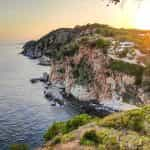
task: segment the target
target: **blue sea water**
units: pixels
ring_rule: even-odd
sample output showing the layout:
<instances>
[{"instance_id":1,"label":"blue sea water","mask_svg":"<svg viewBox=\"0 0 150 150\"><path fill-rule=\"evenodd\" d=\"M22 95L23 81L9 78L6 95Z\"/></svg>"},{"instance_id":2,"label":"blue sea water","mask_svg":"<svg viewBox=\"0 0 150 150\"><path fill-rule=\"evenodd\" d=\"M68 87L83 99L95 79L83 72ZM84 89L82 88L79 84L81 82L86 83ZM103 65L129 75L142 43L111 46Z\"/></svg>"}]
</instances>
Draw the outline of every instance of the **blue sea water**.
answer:
<instances>
[{"instance_id":1,"label":"blue sea water","mask_svg":"<svg viewBox=\"0 0 150 150\"><path fill-rule=\"evenodd\" d=\"M48 100L43 97L43 90L44 86L42 83L34 84L34 85L29 82L30 79L34 77L38 77L44 72L49 70L50 68L37 65L37 61L28 59L18 53L21 51L21 45L17 44L8 44L0 44L0 150L5 150L9 149L10 144L17 143L25 143L29 145L31 149L33 149L39 146L43 143L43 135L46 130L53 122L66 120L75 115L77 113L71 108L67 106L59 108L60 107L55 107L51 106Z\"/></svg>"}]
</instances>

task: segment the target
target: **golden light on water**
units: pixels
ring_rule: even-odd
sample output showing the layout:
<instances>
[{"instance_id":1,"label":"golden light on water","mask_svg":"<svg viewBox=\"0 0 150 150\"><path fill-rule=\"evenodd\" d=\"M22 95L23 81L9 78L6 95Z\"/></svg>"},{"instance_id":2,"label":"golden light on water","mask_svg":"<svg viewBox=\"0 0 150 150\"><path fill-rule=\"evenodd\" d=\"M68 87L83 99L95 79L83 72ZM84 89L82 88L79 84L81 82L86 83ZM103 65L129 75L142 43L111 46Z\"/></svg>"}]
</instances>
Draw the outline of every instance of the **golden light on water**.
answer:
<instances>
[{"instance_id":1,"label":"golden light on water","mask_svg":"<svg viewBox=\"0 0 150 150\"><path fill-rule=\"evenodd\" d=\"M135 27L141 29L147 29L145 30L149 29L150 31L150 2L146 1L144 2L143 3L140 7L140 8L137 9L135 20Z\"/></svg>"}]
</instances>

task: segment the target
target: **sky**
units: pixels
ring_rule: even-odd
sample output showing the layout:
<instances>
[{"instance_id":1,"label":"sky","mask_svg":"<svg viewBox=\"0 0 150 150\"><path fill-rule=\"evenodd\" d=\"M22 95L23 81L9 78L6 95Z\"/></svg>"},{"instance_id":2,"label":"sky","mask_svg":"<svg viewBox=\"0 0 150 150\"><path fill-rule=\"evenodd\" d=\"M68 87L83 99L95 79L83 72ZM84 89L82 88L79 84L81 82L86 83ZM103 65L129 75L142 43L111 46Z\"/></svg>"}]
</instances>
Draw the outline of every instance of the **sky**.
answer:
<instances>
[{"instance_id":1,"label":"sky","mask_svg":"<svg viewBox=\"0 0 150 150\"><path fill-rule=\"evenodd\" d=\"M133 0L127 0L126 4L112 5L107 8L105 0L0 0L0 40L27 40L36 39L52 30L62 27L72 27L76 25L81 25L89 23L97 23L108 24L115 27L134 28L136 23L137 24L141 21L135 21L136 17L135 16L135 12L137 15L137 6L133 5ZM150 0L143 0L148 1Z\"/></svg>"}]
</instances>

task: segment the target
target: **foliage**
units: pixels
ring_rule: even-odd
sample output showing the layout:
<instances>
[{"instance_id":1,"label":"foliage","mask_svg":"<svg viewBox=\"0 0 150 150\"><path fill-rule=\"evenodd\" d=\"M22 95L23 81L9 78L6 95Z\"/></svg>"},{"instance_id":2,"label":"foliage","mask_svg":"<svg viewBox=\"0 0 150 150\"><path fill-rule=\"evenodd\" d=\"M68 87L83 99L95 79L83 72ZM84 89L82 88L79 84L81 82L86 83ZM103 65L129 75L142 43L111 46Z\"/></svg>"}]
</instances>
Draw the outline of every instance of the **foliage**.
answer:
<instances>
[{"instance_id":1,"label":"foliage","mask_svg":"<svg viewBox=\"0 0 150 150\"><path fill-rule=\"evenodd\" d=\"M95 130L92 130L85 132L83 136L80 140L80 144L85 145L97 145L99 142L99 138Z\"/></svg>"},{"instance_id":2,"label":"foliage","mask_svg":"<svg viewBox=\"0 0 150 150\"><path fill-rule=\"evenodd\" d=\"M56 48L58 49L53 49L53 51L49 52L49 57L54 59L58 61L63 60L64 60L65 57L73 57L77 52L78 54L79 46L77 43L70 43L61 47Z\"/></svg>"},{"instance_id":3,"label":"foliage","mask_svg":"<svg viewBox=\"0 0 150 150\"><path fill-rule=\"evenodd\" d=\"M102 48L103 49L103 53L106 54L107 53L107 49L108 49L111 43L109 40L101 39L100 39L96 41L96 47L98 48Z\"/></svg>"},{"instance_id":4,"label":"foliage","mask_svg":"<svg viewBox=\"0 0 150 150\"><path fill-rule=\"evenodd\" d=\"M71 141L75 139L75 135L71 133L67 133L69 134L64 134L61 139L63 144L64 143Z\"/></svg>"},{"instance_id":5,"label":"foliage","mask_svg":"<svg viewBox=\"0 0 150 150\"><path fill-rule=\"evenodd\" d=\"M83 58L79 64L75 65L72 66L73 70L73 75L76 80L76 83L80 85L88 85L86 84L91 83L93 76L91 69L92 70L91 66L87 63L87 62L85 58Z\"/></svg>"},{"instance_id":6,"label":"foliage","mask_svg":"<svg viewBox=\"0 0 150 150\"><path fill-rule=\"evenodd\" d=\"M128 52L129 52L129 49L127 47L126 49L122 50L124 51L118 52L119 57L122 58L126 57Z\"/></svg>"},{"instance_id":7,"label":"foliage","mask_svg":"<svg viewBox=\"0 0 150 150\"><path fill-rule=\"evenodd\" d=\"M145 69L144 74L144 75L149 76L150 76L150 64L148 64Z\"/></svg>"},{"instance_id":8,"label":"foliage","mask_svg":"<svg viewBox=\"0 0 150 150\"><path fill-rule=\"evenodd\" d=\"M114 136L110 137L109 136L104 139L103 144L104 144L106 149L109 150L120 150L120 146L118 141L117 140L115 136L113 137Z\"/></svg>"},{"instance_id":9,"label":"foliage","mask_svg":"<svg viewBox=\"0 0 150 150\"><path fill-rule=\"evenodd\" d=\"M150 120L149 118L150 118L148 113L150 112L150 107L145 107L142 109L136 109L131 111L123 112L125 113L120 113L115 115L111 115L105 118L101 121L99 123L100 126L103 126L111 128L120 129L129 129L140 133L144 133L148 135L150 134L150 127L145 125L148 124L149 124Z\"/></svg>"},{"instance_id":10,"label":"foliage","mask_svg":"<svg viewBox=\"0 0 150 150\"><path fill-rule=\"evenodd\" d=\"M61 136L57 136L55 137L54 137L52 141L52 145L55 145L61 143Z\"/></svg>"},{"instance_id":11,"label":"foliage","mask_svg":"<svg viewBox=\"0 0 150 150\"><path fill-rule=\"evenodd\" d=\"M120 60L113 60L109 67L113 70L116 71L122 72L136 77L136 82L137 86L139 83L140 85L142 81L143 71L144 73L144 68L141 66L135 64L131 64Z\"/></svg>"},{"instance_id":12,"label":"foliage","mask_svg":"<svg viewBox=\"0 0 150 150\"><path fill-rule=\"evenodd\" d=\"M67 133L75 129L76 129L82 125L89 123L91 120L92 119L91 116L90 116L86 114L83 114L79 115L74 117L74 118L67 121L65 127L65 133Z\"/></svg>"},{"instance_id":13,"label":"foliage","mask_svg":"<svg viewBox=\"0 0 150 150\"><path fill-rule=\"evenodd\" d=\"M145 107L133 110L127 111L128 112L115 113L104 118L96 118L96 122L95 119L90 119L89 124L85 125L78 129L76 128L70 130L69 129L67 135L66 133L62 133L58 135L53 138L52 143L58 144L59 143L67 143L67 142L80 140L80 145L83 149L90 146L92 149L107 150L117 150L134 149L149 150L150 148L150 106L145 106ZM80 149L80 146L76 148ZM76 125L79 127L79 124Z\"/></svg>"},{"instance_id":14,"label":"foliage","mask_svg":"<svg viewBox=\"0 0 150 150\"><path fill-rule=\"evenodd\" d=\"M10 146L10 150L28 150L29 149L27 145L25 144L13 144Z\"/></svg>"},{"instance_id":15,"label":"foliage","mask_svg":"<svg viewBox=\"0 0 150 150\"><path fill-rule=\"evenodd\" d=\"M58 122L53 124L48 130L45 134L44 136L45 140L46 141L50 140L57 136L57 135L67 133L73 130L78 128L80 126L86 124L90 122L92 118L88 115L86 114L82 114L77 116L76 116L73 118L65 122Z\"/></svg>"},{"instance_id":16,"label":"foliage","mask_svg":"<svg viewBox=\"0 0 150 150\"><path fill-rule=\"evenodd\" d=\"M63 133L64 132L65 124L64 122L57 122L53 124L48 130L45 134L44 137L46 141L50 140L60 133Z\"/></svg>"}]
</instances>

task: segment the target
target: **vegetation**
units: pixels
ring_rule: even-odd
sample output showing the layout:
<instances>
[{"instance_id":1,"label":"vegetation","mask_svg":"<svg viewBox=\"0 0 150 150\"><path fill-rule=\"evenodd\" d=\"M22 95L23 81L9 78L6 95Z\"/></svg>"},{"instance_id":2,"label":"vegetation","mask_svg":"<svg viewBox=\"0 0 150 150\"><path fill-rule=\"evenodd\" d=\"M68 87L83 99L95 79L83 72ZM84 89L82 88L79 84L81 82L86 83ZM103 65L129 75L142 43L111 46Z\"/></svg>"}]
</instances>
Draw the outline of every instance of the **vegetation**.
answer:
<instances>
[{"instance_id":1,"label":"vegetation","mask_svg":"<svg viewBox=\"0 0 150 150\"><path fill-rule=\"evenodd\" d=\"M102 39L100 39L96 41L96 47L98 48L102 48L104 54L107 54L107 50L111 44L112 43L108 40Z\"/></svg>"},{"instance_id":2,"label":"vegetation","mask_svg":"<svg viewBox=\"0 0 150 150\"><path fill-rule=\"evenodd\" d=\"M129 49L127 47L126 49L122 50L124 51L118 52L119 57L122 58L126 57L129 51Z\"/></svg>"},{"instance_id":3,"label":"vegetation","mask_svg":"<svg viewBox=\"0 0 150 150\"><path fill-rule=\"evenodd\" d=\"M89 82L90 84L93 78L92 70L91 66L87 63L86 58L83 58L79 64L75 65L72 66L73 70L73 75L76 80L76 83L80 85L87 85Z\"/></svg>"},{"instance_id":4,"label":"vegetation","mask_svg":"<svg viewBox=\"0 0 150 150\"><path fill-rule=\"evenodd\" d=\"M86 114L82 114L80 115L75 117L66 122L58 122L53 124L48 130L44 136L44 137L46 141L50 140L60 134L65 134L73 130L78 128L80 126L86 124L90 122L92 118L88 115Z\"/></svg>"},{"instance_id":5,"label":"vegetation","mask_svg":"<svg viewBox=\"0 0 150 150\"><path fill-rule=\"evenodd\" d=\"M117 71L125 73L136 77L136 84L138 85L142 83L142 78L144 70L145 69L141 66L135 64L131 64L120 60L113 60L109 67L114 71Z\"/></svg>"},{"instance_id":6,"label":"vegetation","mask_svg":"<svg viewBox=\"0 0 150 150\"><path fill-rule=\"evenodd\" d=\"M93 149L106 150L126 150L124 149L132 150L136 149L145 150L149 150L150 148L150 106L147 106L142 108L128 111L126 112L116 113L108 116L104 118L99 118L91 120L91 116L89 123L84 124L80 125L82 127L72 129L66 134L67 133L62 133L54 137L52 141L54 148L55 146L54 142L55 143L57 144L66 143L66 144L71 141L79 141L79 146L85 147L89 146ZM76 147L77 148L81 149L79 148L81 147Z\"/></svg>"},{"instance_id":7,"label":"vegetation","mask_svg":"<svg viewBox=\"0 0 150 150\"><path fill-rule=\"evenodd\" d=\"M27 145L25 144L14 144L10 146L10 150L28 150L29 149Z\"/></svg>"},{"instance_id":8,"label":"vegetation","mask_svg":"<svg viewBox=\"0 0 150 150\"><path fill-rule=\"evenodd\" d=\"M62 60L60 61L64 60L65 57L72 57L77 53L78 53L79 48L78 44L74 43L69 43L68 45L62 46L58 46L58 48L57 49L53 49L53 51L51 51L47 54L49 57L54 59L55 60L59 61Z\"/></svg>"},{"instance_id":9,"label":"vegetation","mask_svg":"<svg viewBox=\"0 0 150 150\"><path fill-rule=\"evenodd\" d=\"M85 132L83 136L80 140L80 144L85 145L97 145L99 142L99 138L95 130L92 130Z\"/></svg>"}]
</instances>

